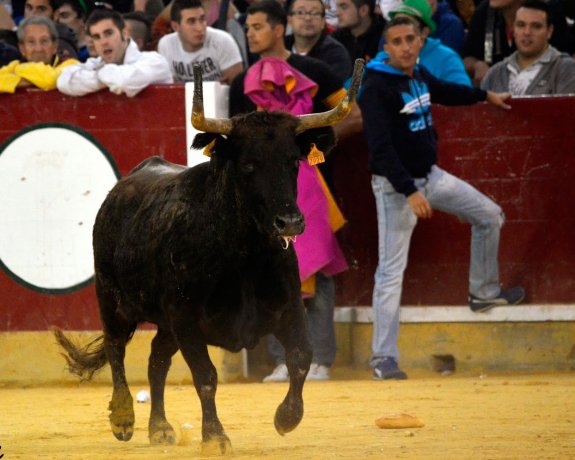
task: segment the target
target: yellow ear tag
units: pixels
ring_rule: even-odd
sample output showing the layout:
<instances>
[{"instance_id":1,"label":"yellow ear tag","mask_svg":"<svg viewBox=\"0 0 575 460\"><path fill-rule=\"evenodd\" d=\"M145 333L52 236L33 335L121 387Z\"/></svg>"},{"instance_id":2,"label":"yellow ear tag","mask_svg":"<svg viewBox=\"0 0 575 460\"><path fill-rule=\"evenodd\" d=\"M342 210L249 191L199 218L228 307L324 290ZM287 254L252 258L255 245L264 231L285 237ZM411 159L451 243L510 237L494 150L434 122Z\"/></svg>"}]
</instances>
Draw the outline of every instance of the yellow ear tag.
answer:
<instances>
[{"instance_id":1,"label":"yellow ear tag","mask_svg":"<svg viewBox=\"0 0 575 460\"><path fill-rule=\"evenodd\" d=\"M318 149L315 144L312 144L312 147L307 157L309 165L312 166L325 162L325 158L323 152Z\"/></svg>"},{"instance_id":2,"label":"yellow ear tag","mask_svg":"<svg viewBox=\"0 0 575 460\"><path fill-rule=\"evenodd\" d=\"M205 147L203 151L203 155L208 156L206 157L211 157L213 152L213 147L214 149L216 139L214 139Z\"/></svg>"}]
</instances>

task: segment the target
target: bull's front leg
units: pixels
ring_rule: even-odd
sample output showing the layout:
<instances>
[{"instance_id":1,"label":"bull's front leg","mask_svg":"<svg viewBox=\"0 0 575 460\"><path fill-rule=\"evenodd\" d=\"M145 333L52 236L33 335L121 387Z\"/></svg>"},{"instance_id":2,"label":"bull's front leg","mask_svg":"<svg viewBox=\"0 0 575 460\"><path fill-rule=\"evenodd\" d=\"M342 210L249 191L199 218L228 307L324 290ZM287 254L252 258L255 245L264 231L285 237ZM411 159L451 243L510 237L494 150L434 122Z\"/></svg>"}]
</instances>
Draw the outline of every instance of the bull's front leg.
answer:
<instances>
[{"instance_id":1,"label":"bull's front leg","mask_svg":"<svg viewBox=\"0 0 575 460\"><path fill-rule=\"evenodd\" d=\"M183 356L191 371L195 388L200 399L202 412L202 453L206 454L217 453L228 453L232 451L231 444L217 415L215 400L217 385L217 372L209 357L206 343L197 342L201 334L196 328L192 328L182 317L180 321L175 321L174 328L176 339Z\"/></svg>"},{"instance_id":2,"label":"bull's front leg","mask_svg":"<svg viewBox=\"0 0 575 460\"><path fill-rule=\"evenodd\" d=\"M305 380L311 363L312 353L307 331L307 325L303 303L300 302L297 307L287 311L282 318L280 325L275 334L278 339L285 349L287 366L290 378L288 393L276 411L274 422L277 432L282 435L295 429L300 422L303 416L304 407L302 393Z\"/></svg>"}]
</instances>

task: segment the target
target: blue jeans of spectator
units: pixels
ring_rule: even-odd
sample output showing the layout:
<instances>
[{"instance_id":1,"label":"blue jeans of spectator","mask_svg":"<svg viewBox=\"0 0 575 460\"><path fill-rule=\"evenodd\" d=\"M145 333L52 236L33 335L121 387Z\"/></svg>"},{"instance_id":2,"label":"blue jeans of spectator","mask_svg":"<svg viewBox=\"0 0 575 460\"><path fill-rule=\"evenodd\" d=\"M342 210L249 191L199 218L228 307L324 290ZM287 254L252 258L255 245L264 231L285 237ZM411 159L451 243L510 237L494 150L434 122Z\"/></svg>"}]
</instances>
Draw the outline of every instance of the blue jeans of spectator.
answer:
<instances>
[{"instance_id":1,"label":"blue jeans of spectator","mask_svg":"<svg viewBox=\"0 0 575 460\"><path fill-rule=\"evenodd\" d=\"M372 175L372 189L375 196L378 226L378 263L372 300L374 321L370 364L373 368L385 357L399 358L398 339L400 312L400 304L404 272L407 264L410 241L417 219L403 194L397 193L391 184L384 176ZM498 261L498 253L500 230L504 220L502 210L497 204L467 183L434 165L426 178L415 179L415 186L428 200L432 208L451 214L472 225L470 268L469 279L469 294L486 299L497 297L500 291Z\"/></svg>"},{"instance_id":2,"label":"blue jeans of spectator","mask_svg":"<svg viewBox=\"0 0 575 460\"><path fill-rule=\"evenodd\" d=\"M312 348L313 355L312 362L318 364L330 367L334 361L336 353L336 344L334 322L335 287L333 278L317 272L316 277L316 293L314 297L306 300L306 307L309 338ZM268 335L268 351L274 359L277 364L285 363L285 351L283 347L274 335Z\"/></svg>"}]
</instances>

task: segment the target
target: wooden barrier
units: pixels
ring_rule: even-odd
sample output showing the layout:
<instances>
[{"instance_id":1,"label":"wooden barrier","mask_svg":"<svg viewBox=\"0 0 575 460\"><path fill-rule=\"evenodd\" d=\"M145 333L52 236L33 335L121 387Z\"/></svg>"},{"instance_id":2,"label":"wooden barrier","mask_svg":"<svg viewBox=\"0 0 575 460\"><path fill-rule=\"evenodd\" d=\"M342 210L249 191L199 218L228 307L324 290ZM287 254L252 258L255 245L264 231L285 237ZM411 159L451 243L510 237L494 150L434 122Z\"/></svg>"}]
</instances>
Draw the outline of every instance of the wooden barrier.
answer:
<instances>
[{"instance_id":1,"label":"wooden barrier","mask_svg":"<svg viewBox=\"0 0 575 460\"><path fill-rule=\"evenodd\" d=\"M468 107L434 107L434 121L440 137L439 165L476 186L501 204L507 216L502 234L500 254L501 277L504 284L523 284L528 292L527 302L542 304L575 302L575 282L572 275L575 264L575 245L573 241L575 190L570 182L575 174L575 131L570 114L575 113L575 97L516 99L508 112L484 104ZM25 90L13 95L0 95L0 159L4 148L22 131L39 124L57 124L85 131L107 152L122 176L148 156L157 155L178 163L186 163L184 85L151 86L133 99L103 91L80 98L67 97L56 91ZM340 144L331 156L336 197L349 222L338 235L351 266L349 271L337 277L338 306L370 305L373 275L377 261L377 232L365 144L361 135ZM419 223L415 231L405 280L404 303L410 305L461 305L466 303L470 227L438 212L433 219ZM93 284L88 281L77 289L58 292L43 292L31 289L0 268L0 331L46 330L55 324L66 329L91 330L100 328ZM43 221L34 223L41 229Z\"/></svg>"}]
</instances>

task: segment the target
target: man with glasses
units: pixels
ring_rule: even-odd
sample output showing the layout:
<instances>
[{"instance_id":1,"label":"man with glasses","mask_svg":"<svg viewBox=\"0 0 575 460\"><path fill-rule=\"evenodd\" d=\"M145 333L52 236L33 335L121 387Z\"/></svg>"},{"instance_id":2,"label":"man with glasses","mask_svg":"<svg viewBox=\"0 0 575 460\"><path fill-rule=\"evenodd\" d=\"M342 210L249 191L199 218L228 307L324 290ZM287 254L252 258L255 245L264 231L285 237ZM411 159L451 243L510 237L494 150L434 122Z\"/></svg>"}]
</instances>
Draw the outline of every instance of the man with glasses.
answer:
<instances>
[{"instance_id":1,"label":"man with glasses","mask_svg":"<svg viewBox=\"0 0 575 460\"><path fill-rule=\"evenodd\" d=\"M79 61L72 59L61 61L57 55L58 43L58 36L55 25L49 18L40 16L33 16L21 21L17 33L19 44L19 49L26 62L15 60L0 69L0 93L14 93L20 87L35 86L44 90L52 90L56 88L56 81L63 68Z\"/></svg>"},{"instance_id":2,"label":"man with glasses","mask_svg":"<svg viewBox=\"0 0 575 460\"><path fill-rule=\"evenodd\" d=\"M352 70L351 58L343 45L326 33L325 7L321 0L294 0L291 5L288 17L288 22L294 34L286 36L286 48L295 54L309 56L326 62L342 82L351 76Z\"/></svg>"}]
</instances>

